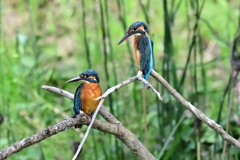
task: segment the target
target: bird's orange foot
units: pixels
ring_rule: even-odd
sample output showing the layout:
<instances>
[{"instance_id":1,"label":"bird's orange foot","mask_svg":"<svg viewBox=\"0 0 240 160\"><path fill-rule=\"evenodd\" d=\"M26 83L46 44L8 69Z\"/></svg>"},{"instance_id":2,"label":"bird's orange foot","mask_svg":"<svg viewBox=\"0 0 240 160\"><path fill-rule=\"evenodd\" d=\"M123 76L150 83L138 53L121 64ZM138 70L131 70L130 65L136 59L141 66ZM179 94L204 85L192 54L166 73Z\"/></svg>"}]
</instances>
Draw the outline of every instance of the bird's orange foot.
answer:
<instances>
[{"instance_id":1,"label":"bird's orange foot","mask_svg":"<svg viewBox=\"0 0 240 160\"><path fill-rule=\"evenodd\" d=\"M92 115L90 114L85 114L91 119L92 119Z\"/></svg>"}]
</instances>

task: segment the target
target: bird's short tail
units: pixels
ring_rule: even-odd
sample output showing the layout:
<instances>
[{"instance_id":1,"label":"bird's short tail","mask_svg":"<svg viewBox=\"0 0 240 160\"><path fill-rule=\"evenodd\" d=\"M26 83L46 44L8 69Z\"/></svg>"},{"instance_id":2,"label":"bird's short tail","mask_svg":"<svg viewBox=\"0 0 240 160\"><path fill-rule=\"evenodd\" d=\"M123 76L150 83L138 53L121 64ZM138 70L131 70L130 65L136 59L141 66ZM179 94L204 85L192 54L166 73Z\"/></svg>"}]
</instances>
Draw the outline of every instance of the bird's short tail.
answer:
<instances>
[{"instance_id":1,"label":"bird's short tail","mask_svg":"<svg viewBox=\"0 0 240 160\"><path fill-rule=\"evenodd\" d=\"M142 77L146 80L148 80L148 78L149 74L146 74ZM147 83L143 83L144 87L146 84Z\"/></svg>"},{"instance_id":2,"label":"bird's short tail","mask_svg":"<svg viewBox=\"0 0 240 160\"><path fill-rule=\"evenodd\" d=\"M151 70L149 70L149 72L148 70L146 74L146 72L144 73L143 74L143 78L146 80L148 80L148 78L151 72ZM147 84L143 83L144 86Z\"/></svg>"}]
</instances>

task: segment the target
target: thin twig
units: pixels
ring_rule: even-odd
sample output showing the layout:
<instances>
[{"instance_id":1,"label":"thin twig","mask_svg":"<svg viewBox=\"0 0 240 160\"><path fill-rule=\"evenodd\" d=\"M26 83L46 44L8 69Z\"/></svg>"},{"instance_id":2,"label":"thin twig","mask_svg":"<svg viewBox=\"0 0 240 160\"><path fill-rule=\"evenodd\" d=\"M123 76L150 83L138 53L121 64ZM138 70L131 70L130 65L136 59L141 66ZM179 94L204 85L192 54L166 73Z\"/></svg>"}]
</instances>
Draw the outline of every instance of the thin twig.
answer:
<instances>
[{"instance_id":1,"label":"thin twig","mask_svg":"<svg viewBox=\"0 0 240 160\"><path fill-rule=\"evenodd\" d=\"M108 114L104 114L102 113L106 113L106 109L102 105L105 99L101 99L97 108L91 120L91 122L87 129L87 130L79 146L77 151L72 159L73 160L75 160L78 156L79 152L80 154L81 149L87 138L94 122L96 118L97 114L99 111L100 110L101 115L110 123L120 126L121 125L122 127L122 124L113 116L109 113ZM44 85L44 86L41 87L51 92L57 93L67 97L71 99L73 99L74 95L68 92L58 88ZM140 76L142 75L137 75Z\"/></svg>"},{"instance_id":2,"label":"thin twig","mask_svg":"<svg viewBox=\"0 0 240 160\"><path fill-rule=\"evenodd\" d=\"M74 160L78 157L78 156L80 152L82 147L86 140L88 136L94 121L96 118L97 114L99 111L104 101L104 99L100 99L102 100L100 101L96 110L91 120L91 122L87 129L87 130L81 142L78 147L78 149L73 158L71 159ZM47 90L51 92L57 93L69 98L72 99L74 98L74 95L69 92L63 90L58 88L44 85L43 84L42 88ZM118 120L117 124L121 124ZM81 113L83 112L81 111L80 111Z\"/></svg>"},{"instance_id":3,"label":"thin twig","mask_svg":"<svg viewBox=\"0 0 240 160\"><path fill-rule=\"evenodd\" d=\"M43 140L59 132L63 131L72 126L79 124L89 124L90 119L82 113L80 118L69 118L45 129L36 134L26 138L8 147L0 152L0 159L6 158L15 153L27 147ZM98 120L94 120L93 127L104 132L113 134L124 143L137 155L138 159L143 160L148 159L148 160L152 159L156 160L153 156L131 132L121 125L117 125L103 122ZM152 70L151 75L158 81L162 84L164 88L168 90L179 102L189 110L203 122L213 129L225 140L234 146L238 149L240 149L240 143L226 132L222 127L212 120L206 116L199 110L189 102L184 99L175 89L170 86L168 82L161 77L156 71ZM51 88L47 86L43 86L41 87L53 92L55 92L60 94L66 96L71 99L73 98L73 94L57 88L53 87L54 91L49 89ZM109 117L115 117L111 113L105 113L104 117L107 117L107 121L115 122L115 118L113 120L109 120Z\"/></svg>"},{"instance_id":4,"label":"thin twig","mask_svg":"<svg viewBox=\"0 0 240 160\"><path fill-rule=\"evenodd\" d=\"M91 122L88 127L86 132L79 146L78 147L78 148L73 158L72 159L72 160L76 160L76 159L78 156L80 152L82 147L86 140L88 136L94 121L95 120L98 113L105 99L101 99L101 101L100 101L96 110L94 113L93 118L92 116Z\"/></svg>"},{"instance_id":5,"label":"thin twig","mask_svg":"<svg viewBox=\"0 0 240 160\"><path fill-rule=\"evenodd\" d=\"M119 121L108 111L104 105L103 104L99 112L102 117L108 122L112 124L118 124L122 125L120 121ZM40 88L42 88L48 90L49 92L53 92L54 93L59 94L68 98L72 100L73 100L74 96L75 95L69 92L55 87L44 85ZM83 113L82 110L81 112Z\"/></svg>"},{"instance_id":6,"label":"thin twig","mask_svg":"<svg viewBox=\"0 0 240 160\"><path fill-rule=\"evenodd\" d=\"M56 87L49 86L45 85L42 85L41 88L48 90L50 92L56 93L66 97L73 100L74 96L75 95L71 93Z\"/></svg>"},{"instance_id":7,"label":"thin twig","mask_svg":"<svg viewBox=\"0 0 240 160\"><path fill-rule=\"evenodd\" d=\"M75 118L68 118L58 123L48 127L37 133L21 140L4 149L0 151L0 160L4 159L15 153L16 153L32 145L42 141L56 134L76 125L83 124L88 125L90 122L90 117L85 114L81 114ZM150 160L157 160L153 156L145 147L134 135L133 133L132 133L122 125L116 125L104 122L99 120L95 120L92 127L103 132L112 134L122 141L127 146L131 149L133 153L137 155L138 159L143 160L149 159Z\"/></svg>"},{"instance_id":8,"label":"thin twig","mask_svg":"<svg viewBox=\"0 0 240 160\"><path fill-rule=\"evenodd\" d=\"M104 96L99 97L96 99L95 100L101 99L101 100L98 105L95 111L90 124L88 127L86 132L83 138L83 139L78 147L78 149L73 158L71 159L74 160L78 157L78 155L80 152L82 147L86 140L91 129L91 127L101 107L105 99L109 94L127 84L128 84L136 80L139 80L143 82L149 86L147 87L150 87L158 96L161 101L162 99L159 92L155 90L155 88L147 81L143 78L140 76L142 76L142 72L140 71L139 70L137 74L134 79L133 81L133 76L132 79L130 78L127 80L107 90L103 95ZM127 83L125 84L124 82L125 82Z\"/></svg>"},{"instance_id":9,"label":"thin twig","mask_svg":"<svg viewBox=\"0 0 240 160\"><path fill-rule=\"evenodd\" d=\"M140 160L156 160L156 159L136 137L136 136L123 126L106 108L102 105L99 112L109 123L106 123L99 120L94 120L93 126L91 127L106 133L108 133L112 134L122 141L137 157ZM75 118L68 118L58 123L48 127L37 133L33 135L23 139L0 151L0 160L4 159L15 153L16 153L28 147L46 139L47 138L52 136L67 129L76 125L82 124L87 125L90 123L90 118L83 112ZM68 98L73 99L74 95L73 94L58 88L54 87L47 86L43 86L41 87L51 92L57 93L67 97Z\"/></svg>"},{"instance_id":10,"label":"thin twig","mask_svg":"<svg viewBox=\"0 0 240 160\"><path fill-rule=\"evenodd\" d=\"M95 99L95 100L104 99L111 93L120 88L134 81L139 80L146 84L148 87L152 89L152 91L156 93L160 101L161 99L162 101L162 98L160 94L148 81L141 77L142 76L142 72L140 71L138 71L137 75L130 78L110 88L101 96Z\"/></svg>"},{"instance_id":11,"label":"thin twig","mask_svg":"<svg viewBox=\"0 0 240 160\"><path fill-rule=\"evenodd\" d=\"M97 113L99 112L102 116L108 122L117 126L117 130L112 128L109 126L108 130L106 131L105 132L113 134L125 143L138 157L141 160L149 159L150 160L157 160L153 156L132 133L128 130L109 112L107 110L102 104L104 100L104 99L100 101L98 106L94 114L92 120L91 118L91 123L94 125L96 121L98 122L99 120L95 120ZM58 88L44 85L44 86L41 87L51 92L57 93L67 97L68 98L73 99L74 97L74 95L68 92ZM81 143L78 148L79 151L78 152L80 151L83 144L86 139L89 132L91 128L90 124L87 130L87 131ZM101 126L100 128L95 126L92 128L96 128L99 130L101 130ZM73 158L79 154L79 153L76 152L75 156ZM112 133L113 129L114 131L116 130L117 132ZM81 114L80 116L83 115L85 114ZM116 134L113 133L118 133Z\"/></svg>"},{"instance_id":12,"label":"thin twig","mask_svg":"<svg viewBox=\"0 0 240 160\"><path fill-rule=\"evenodd\" d=\"M162 101L163 100L160 94L148 81L141 77L138 77L138 81L139 80L143 82L147 85L148 85L149 89L150 87L154 93L157 94L157 95L160 101L161 100Z\"/></svg>"},{"instance_id":13,"label":"thin twig","mask_svg":"<svg viewBox=\"0 0 240 160\"><path fill-rule=\"evenodd\" d=\"M58 123L48 127L37 133L21 140L13 144L5 149L0 151L0 159L4 159L15 153L20 151L25 148L34 144L42 141L47 138L52 136L60 132L64 131L69 128L80 123L83 124L87 124L91 121L90 120L85 114L81 114L81 118L80 116L76 118L68 118ZM108 124L103 122L101 123L104 123L106 125Z\"/></svg>"}]
</instances>

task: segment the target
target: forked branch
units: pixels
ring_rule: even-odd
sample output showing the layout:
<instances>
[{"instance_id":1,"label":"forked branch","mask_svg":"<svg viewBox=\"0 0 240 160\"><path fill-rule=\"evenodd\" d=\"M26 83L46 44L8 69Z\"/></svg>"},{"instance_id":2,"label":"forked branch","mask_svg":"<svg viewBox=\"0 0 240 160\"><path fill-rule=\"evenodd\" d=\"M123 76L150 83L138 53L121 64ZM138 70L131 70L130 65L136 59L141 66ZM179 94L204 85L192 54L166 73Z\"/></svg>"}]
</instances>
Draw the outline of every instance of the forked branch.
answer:
<instances>
[{"instance_id":1,"label":"forked branch","mask_svg":"<svg viewBox=\"0 0 240 160\"><path fill-rule=\"evenodd\" d=\"M151 88L154 93L156 93L160 101L161 99L162 101L162 98L160 94L148 81L143 78L142 77L142 72L140 71L139 70L137 75L126 80L122 82L117 85L114 86L110 88L101 96L95 99L96 100L102 99L106 98L109 94L115 91L123 86L128 84L132 82L137 80L141 81L150 88Z\"/></svg>"},{"instance_id":2,"label":"forked branch","mask_svg":"<svg viewBox=\"0 0 240 160\"><path fill-rule=\"evenodd\" d=\"M147 159L155 159L153 156L132 133L123 126L121 124L111 113L107 111L105 107L102 106L99 112L109 123L106 123L98 120L94 120L93 127L104 132L109 133L114 135L124 143L137 155L138 159L144 160ZM0 159L4 159L17 152L25 148L43 140L51 136L67 129L78 124L89 124L90 120L85 114L81 114L81 116L76 118L69 118L62 121L58 123L43 130L36 134L26 138L8 147L0 152ZM162 84L164 88L170 92L181 104L189 110L203 122L214 130L225 140L240 150L240 143L236 139L231 136L225 131L223 129L220 125L206 116L199 110L189 102L182 97L175 89L171 87L167 81L156 72L154 70L150 73L156 80ZM73 94L70 93L55 87L43 86L43 88L56 93L60 94L69 98L73 100ZM115 90L127 84L136 79L141 80L141 77L135 76L125 82L125 81L116 86L111 88L110 91L107 91L102 98L104 98L109 94ZM145 83L149 86L147 83L143 81Z\"/></svg>"},{"instance_id":3,"label":"forked branch","mask_svg":"<svg viewBox=\"0 0 240 160\"><path fill-rule=\"evenodd\" d=\"M99 120L94 120L92 128L94 128L103 132L112 134L122 141L138 158L138 159L143 160L149 159L150 160L157 160L135 136L133 133L132 133L121 124L104 106L102 106L99 112L105 120L110 123L103 122ZM34 144L44 140L49 137L50 137L71 127L80 124L90 125L89 124L92 120L85 114L81 112L80 116L77 116L77 118L68 118L43 130L38 133L23 139L20 141L13 144L5 149L0 151L0 159L4 159L15 153L20 151ZM74 95L68 92L58 88L54 87L47 86L43 86L41 87L51 92L53 92L67 97L68 98L73 99Z\"/></svg>"}]
</instances>

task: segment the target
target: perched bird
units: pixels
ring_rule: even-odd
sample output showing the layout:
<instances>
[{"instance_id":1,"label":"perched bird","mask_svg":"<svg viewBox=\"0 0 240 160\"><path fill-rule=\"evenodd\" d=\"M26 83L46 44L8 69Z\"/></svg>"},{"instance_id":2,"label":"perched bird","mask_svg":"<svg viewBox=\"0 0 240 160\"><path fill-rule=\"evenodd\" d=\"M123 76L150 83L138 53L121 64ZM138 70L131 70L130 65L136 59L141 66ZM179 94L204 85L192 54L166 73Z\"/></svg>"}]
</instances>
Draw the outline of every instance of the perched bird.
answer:
<instances>
[{"instance_id":1,"label":"perched bird","mask_svg":"<svg viewBox=\"0 0 240 160\"><path fill-rule=\"evenodd\" d=\"M149 30L147 25L143 22L139 21L135 22L129 27L129 28L126 34L120 41L118 44L119 45L120 44L131 36L133 35L134 37L133 47L134 49L135 60L137 64L139 71L140 69L143 73L144 79L146 79L147 80L150 73L151 73L153 66L153 43L150 38L149 34Z\"/></svg>"},{"instance_id":2,"label":"perched bird","mask_svg":"<svg viewBox=\"0 0 240 160\"><path fill-rule=\"evenodd\" d=\"M77 81L83 82L78 86L74 95L74 104L73 108L74 112L74 117L79 114L80 110L81 110L89 116L94 112L98 105L100 100L95 101L95 97L96 98L102 95L102 91L99 84L100 81L98 75L96 71L92 69L88 69L80 74L78 77L70 79L66 83ZM79 128L83 125L76 125L75 128Z\"/></svg>"}]
</instances>

